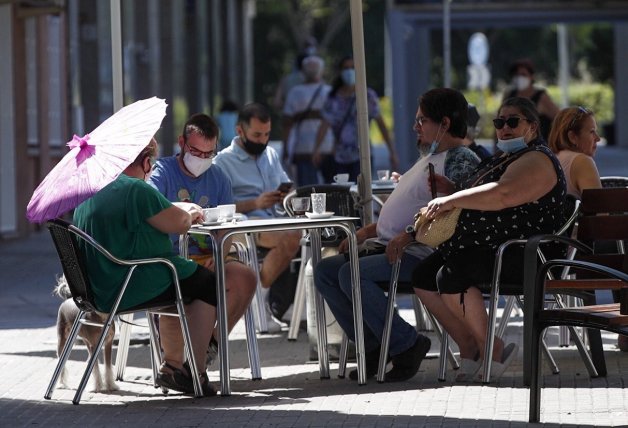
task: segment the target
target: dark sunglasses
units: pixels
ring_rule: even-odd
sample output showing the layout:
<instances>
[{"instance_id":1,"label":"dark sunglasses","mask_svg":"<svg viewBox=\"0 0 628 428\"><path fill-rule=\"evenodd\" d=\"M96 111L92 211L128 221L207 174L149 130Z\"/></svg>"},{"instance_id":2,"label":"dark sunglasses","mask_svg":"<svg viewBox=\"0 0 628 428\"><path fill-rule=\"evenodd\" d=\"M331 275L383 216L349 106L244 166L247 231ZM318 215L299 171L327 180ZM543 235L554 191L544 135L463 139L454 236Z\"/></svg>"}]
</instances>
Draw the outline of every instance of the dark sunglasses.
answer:
<instances>
[{"instance_id":1,"label":"dark sunglasses","mask_svg":"<svg viewBox=\"0 0 628 428\"><path fill-rule=\"evenodd\" d=\"M574 127L583 115L588 115L592 113L586 108L582 106L578 106L577 108L578 110L574 116L568 128L568 130L574 129Z\"/></svg>"},{"instance_id":2,"label":"dark sunglasses","mask_svg":"<svg viewBox=\"0 0 628 428\"><path fill-rule=\"evenodd\" d=\"M509 128L514 129L518 127L519 125L520 120L526 120L527 122L527 119L515 116L514 116L507 119L498 118L494 119L493 120L494 127L499 130L501 130L507 124Z\"/></svg>"}]
</instances>

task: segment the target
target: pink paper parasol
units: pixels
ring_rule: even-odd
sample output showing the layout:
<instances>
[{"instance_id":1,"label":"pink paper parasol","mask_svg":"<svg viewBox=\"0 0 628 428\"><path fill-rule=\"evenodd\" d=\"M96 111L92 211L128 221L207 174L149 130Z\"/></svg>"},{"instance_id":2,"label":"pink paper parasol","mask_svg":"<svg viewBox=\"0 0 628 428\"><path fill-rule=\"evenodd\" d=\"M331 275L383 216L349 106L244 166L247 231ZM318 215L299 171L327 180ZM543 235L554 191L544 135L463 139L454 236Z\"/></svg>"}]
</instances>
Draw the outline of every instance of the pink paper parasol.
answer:
<instances>
[{"instance_id":1,"label":"pink paper parasol","mask_svg":"<svg viewBox=\"0 0 628 428\"><path fill-rule=\"evenodd\" d=\"M27 208L27 217L30 222L39 223L55 218L73 209L117 178L120 173L129 166L146 146L159 128L166 113L166 101L152 96L152 98L138 101L121 109L101 124L92 132L81 138L75 135L67 144L70 150L43 180L34 192Z\"/></svg>"}]
</instances>

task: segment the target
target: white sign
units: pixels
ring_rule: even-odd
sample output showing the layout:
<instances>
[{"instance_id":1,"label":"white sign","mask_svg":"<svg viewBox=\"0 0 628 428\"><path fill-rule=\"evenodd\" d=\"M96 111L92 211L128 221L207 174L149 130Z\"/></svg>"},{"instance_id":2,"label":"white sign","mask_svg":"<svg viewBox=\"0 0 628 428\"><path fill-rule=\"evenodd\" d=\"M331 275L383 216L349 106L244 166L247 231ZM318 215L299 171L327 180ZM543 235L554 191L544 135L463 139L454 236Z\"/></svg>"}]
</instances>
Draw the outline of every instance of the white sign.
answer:
<instances>
[{"instance_id":1,"label":"white sign","mask_svg":"<svg viewBox=\"0 0 628 428\"><path fill-rule=\"evenodd\" d=\"M468 89L475 90L482 90L487 88L490 82L491 74L487 66L482 64L483 65L470 65L467 67L468 81Z\"/></svg>"},{"instance_id":2,"label":"white sign","mask_svg":"<svg viewBox=\"0 0 628 428\"><path fill-rule=\"evenodd\" d=\"M486 37L483 33L478 32L473 34L470 38L468 45L468 57L471 64L476 65L482 65L486 64L488 59L489 53L489 48L488 41Z\"/></svg>"}]
</instances>

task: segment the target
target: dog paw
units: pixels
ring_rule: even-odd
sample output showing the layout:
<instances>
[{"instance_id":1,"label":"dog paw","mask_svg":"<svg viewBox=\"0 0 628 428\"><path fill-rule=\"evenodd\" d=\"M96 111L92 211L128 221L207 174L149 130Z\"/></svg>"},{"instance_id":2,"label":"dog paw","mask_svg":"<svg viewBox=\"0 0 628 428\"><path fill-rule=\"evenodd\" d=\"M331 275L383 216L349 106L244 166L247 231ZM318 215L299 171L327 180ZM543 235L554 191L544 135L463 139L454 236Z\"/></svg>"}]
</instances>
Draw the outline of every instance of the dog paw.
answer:
<instances>
[{"instance_id":1,"label":"dog paw","mask_svg":"<svg viewBox=\"0 0 628 428\"><path fill-rule=\"evenodd\" d=\"M120 387L114 382L108 382L107 385L107 390L110 391L116 391L120 390Z\"/></svg>"}]
</instances>

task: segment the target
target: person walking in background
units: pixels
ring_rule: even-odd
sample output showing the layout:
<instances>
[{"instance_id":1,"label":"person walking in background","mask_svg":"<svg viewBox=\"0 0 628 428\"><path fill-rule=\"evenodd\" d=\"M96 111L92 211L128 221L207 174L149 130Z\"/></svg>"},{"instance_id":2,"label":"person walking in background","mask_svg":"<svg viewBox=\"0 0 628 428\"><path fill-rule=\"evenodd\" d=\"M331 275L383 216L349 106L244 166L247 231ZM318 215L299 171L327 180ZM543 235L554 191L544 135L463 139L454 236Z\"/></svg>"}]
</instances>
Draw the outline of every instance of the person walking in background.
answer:
<instances>
[{"instance_id":1,"label":"person walking in background","mask_svg":"<svg viewBox=\"0 0 628 428\"><path fill-rule=\"evenodd\" d=\"M545 89L534 86L534 80L535 68L531 60L527 59L520 59L515 61L510 65L509 74L512 80L512 88L505 93L503 100L513 97L522 97L530 99L534 104L538 112L540 121L540 133L547 142L553 119L558 114L559 109L553 101Z\"/></svg>"},{"instance_id":2,"label":"person walking in background","mask_svg":"<svg viewBox=\"0 0 628 428\"><path fill-rule=\"evenodd\" d=\"M355 73L353 57L345 57L340 61L338 69L339 74L334 80L331 91L321 113L323 119L319 127L312 157L313 164L318 167L322 164L323 158L322 144L329 128L331 128L334 136L334 151L335 173L348 173L350 181L356 181L360 170L360 163L359 144L357 132L357 120L355 86ZM381 115L378 97L374 90L367 88L367 101L369 121L375 120L388 148L390 157L390 170L398 169L398 158L389 133Z\"/></svg>"},{"instance_id":3,"label":"person walking in background","mask_svg":"<svg viewBox=\"0 0 628 428\"><path fill-rule=\"evenodd\" d=\"M219 142L217 150L219 151L229 146L230 142L236 135L235 127L236 128L239 107L236 103L230 100L225 100L222 104L219 112L216 116L216 121L220 130L219 137Z\"/></svg>"},{"instance_id":4,"label":"person walking in background","mask_svg":"<svg viewBox=\"0 0 628 428\"><path fill-rule=\"evenodd\" d=\"M308 55L304 53L300 53L295 59L293 69L286 75L281 78L276 89L273 99L273 105L279 112L283 108L287 94L295 86L304 82L304 77L301 68L302 62Z\"/></svg>"},{"instance_id":5,"label":"person walking in background","mask_svg":"<svg viewBox=\"0 0 628 428\"><path fill-rule=\"evenodd\" d=\"M580 199L584 189L595 188L601 188L600 176L595 163L593 159L600 137L597 131L597 125L592 111L581 106L566 108L560 111L554 120L548 142L550 148L556 155L563 169L566 178L568 194Z\"/></svg>"},{"instance_id":6,"label":"person walking in background","mask_svg":"<svg viewBox=\"0 0 628 428\"><path fill-rule=\"evenodd\" d=\"M321 183L318 174L320 170L325 182L330 182L334 174L331 155L333 143L333 136L330 130L325 133L320 150L323 158L319 169L312 164L312 155L317 133L321 120L321 110L332 87L325 83L322 78L324 69L324 60L317 56L309 56L302 61L302 72L305 79L305 83L294 86L290 91L287 96L283 111L283 139L284 143L283 158L296 166L297 176L297 184L300 186Z\"/></svg>"}]
</instances>

